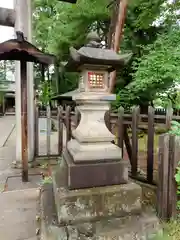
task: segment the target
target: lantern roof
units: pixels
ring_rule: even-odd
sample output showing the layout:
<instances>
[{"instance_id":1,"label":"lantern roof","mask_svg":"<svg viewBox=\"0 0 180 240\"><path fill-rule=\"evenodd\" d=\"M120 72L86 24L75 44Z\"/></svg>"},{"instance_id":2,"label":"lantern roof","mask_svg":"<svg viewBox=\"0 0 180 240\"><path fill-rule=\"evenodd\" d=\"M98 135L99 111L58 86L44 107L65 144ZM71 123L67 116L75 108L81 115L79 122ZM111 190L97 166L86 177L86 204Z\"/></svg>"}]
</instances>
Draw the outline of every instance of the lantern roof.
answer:
<instances>
[{"instance_id":1,"label":"lantern roof","mask_svg":"<svg viewBox=\"0 0 180 240\"><path fill-rule=\"evenodd\" d=\"M104 66L109 70L107 71L112 71L116 69L121 68L125 66L132 56L132 54L117 54L114 50L110 49L103 48L99 37L95 32L91 33L87 36L88 43L84 46L77 50L71 46L70 51L70 58L68 62L65 67L68 71L78 71L80 66L87 65L99 65Z\"/></svg>"},{"instance_id":2,"label":"lantern roof","mask_svg":"<svg viewBox=\"0 0 180 240\"><path fill-rule=\"evenodd\" d=\"M17 31L16 33L17 37L16 39L11 39L7 41L0 43L0 60L13 60L22 61L39 63L47 65L53 64L55 59L55 56L50 54L46 54L24 39L24 36L22 32Z\"/></svg>"}]
</instances>

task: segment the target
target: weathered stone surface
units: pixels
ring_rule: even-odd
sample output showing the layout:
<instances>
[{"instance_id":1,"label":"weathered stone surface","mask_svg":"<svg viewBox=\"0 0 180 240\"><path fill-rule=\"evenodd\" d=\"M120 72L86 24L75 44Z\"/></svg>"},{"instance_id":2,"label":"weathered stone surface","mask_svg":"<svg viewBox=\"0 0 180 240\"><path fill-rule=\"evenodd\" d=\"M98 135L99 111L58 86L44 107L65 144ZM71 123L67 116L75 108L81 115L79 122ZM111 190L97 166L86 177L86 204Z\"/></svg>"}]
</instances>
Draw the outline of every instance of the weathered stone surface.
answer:
<instances>
[{"instance_id":1,"label":"weathered stone surface","mask_svg":"<svg viewBox=\"0 0 180 240\"><path fill-rule=\"evenodd\" d=\"M65 179L66 172L65 172L63 167L61 167L58 174L59 178L55 176L53 180L54 180L54 189L56 206L57 210L58 220L60 224L63 223L70 224L80 223L97 220L108 217L119 217L142 212L141 211L141 189L138 185L134 183L130 183L122 185L118 185L102 187L84 189L74 190L68 190Z\"/></svg>"},{"instance_id":2,"label":"weathered stone surface","mask_svg":"<svg viewBox=\"0 0 180 240\"><path fill-rule=\"evenodd\" d=\"M130 240L134 239L143 240L150 240L152 236L161 230L158 218L155 215L153 211L149 209L143 213L130 215L123 217L106 217L102 218L98 221L95 219L90 219L94 221L78 221L70 221L68 225L66 222L61 222L61 225L55 221L56 210L55 209L55 204L52 200L53 196L52 186L48 185L45 186L44 191L40 191L43 196L41 196L41 213L41 217L44 216L41 220L41 240L82 240L121 239ZM45 204L42 204L42 199ZM73 216L76 218L76 215Z\"/></svg>"},{"instance_id":3,"label":"weathered stone surface","mask_svg":"<svg viewBox=\"0 0 180 240\"><path fill-rule=\"evenodd\" d=\"M73 159L74 163L89 162L93 162L109 160L116 161L121 160L122 156L122 150L117 146L111 143L115 137L109 130L106 126L104 119L105 112L109 110L110 106L110 102L115 98L115 94L110 94L104 89L99 90L94 92L94 88L93 91L78 92L74 97L75 102L76 101L78 109L81 114L81 119L79 124L75 130L73 130L72 134L74 138L70 140L67 144L67 149ZM107 77L107 71L106 74Z\"/></svg>"},{"instance_id":4,"label":"weathered stone surface","mask_svg":"<svg viewBox=\"0 0 180 240\"><path fill-rule=\"evenodd\" d=\"M155 215L155 214L149 211L148 212L140 214L141 215L134 215L122 218L119 218L102 221L96 223L96 230L95 235L93 239L115 239L130 240L134 239L141 240L148 240L152 238L157 232L161 231L161 227L158 219Z\"/></svg>"},{"instance_id":5,"label":"weathered stone surface","mask_svg":"<svg viewBox=\"0 0 180 240\"><path fill-rule=\"evenodd\" d=\"M104 94L105 93L96 92L95 94L91 92L87 93L88 92L84 93L80 93L76 95L75 100L78 104L78 110L80 111L81 115L81 120L78 126L73 132L73 137L80 143L87 143L85 144L91 143L100 144L103 142L110 142L115 138L113 134L108 130L105 124L104 119L105 112L109 110L110 106L109 100L107 99L109 95L107 92Z\"/></svg>"},{"instance_id":6,"label":"weathered stone surface","mask_svg":"<svg viewBox=\"0 0 180 240\"><path fill-rule=\"evenodd\" d=\"M76 226L67 226L68 240L70 240L79 239L79 235L78 230Z\"/></svg>"},{"instance_id":7,"label":"weathered stone surface","mask_svg":"<svg viewBox=\"0 0 180 240\"><path fill-rule=\"evenodd\" d=\"M67 227L63 227L53 226L52 225L49 227L48 236L47 234L46 238L42 238L42 240L71 240L68 237L68 232L66 228ZM79 238L75 238L73 239L77 239Z\"/></svg>"},{"instance_id":8,"label":"weathered stone surface","mask_svg":"<svg viewBox=\"0 0 180 240\"><path fill-rule=\"evenodd\" d=\"M113 161L103 162L102 160L95 163L81 163L75 164L72 158L68 152L69 151L65 151L63 154L63 158L66 163L68 179L68 188L71 189L76 189L96 187L112 185L116 185L123 184L128 182L128 168L127 161L122 160L118 161Z\"/></svg>"},{"instance_id":9,"label":"weathered stone surface","mask_svg":"<svg viewBox=\"0 0 180 240\"><path fill-rule=\"evenodd\" d=\"M78 230L79 234L83 235L87 237L92 237L95 231L95 227L93 223L91 222L86 222L88 223L84 223L76 225L76 226Z\"/></svg>"},{"instance_id":10,"label":"weathered stone surface","mask_svg":"<svg viewBox=\"0 0 180 240\"><path fill-rule=\"evenodd\" d=\"M82 144L75 139L72 139L68 142L67 147L67 148L70 153L73 157L74 162L77 163L88 162L92 162L103 161L111 159L114 161L116 161L121 160L122 156L122 150L116 145L110 142L94 143L92 143Z\"/></svg>"}]
</instances>

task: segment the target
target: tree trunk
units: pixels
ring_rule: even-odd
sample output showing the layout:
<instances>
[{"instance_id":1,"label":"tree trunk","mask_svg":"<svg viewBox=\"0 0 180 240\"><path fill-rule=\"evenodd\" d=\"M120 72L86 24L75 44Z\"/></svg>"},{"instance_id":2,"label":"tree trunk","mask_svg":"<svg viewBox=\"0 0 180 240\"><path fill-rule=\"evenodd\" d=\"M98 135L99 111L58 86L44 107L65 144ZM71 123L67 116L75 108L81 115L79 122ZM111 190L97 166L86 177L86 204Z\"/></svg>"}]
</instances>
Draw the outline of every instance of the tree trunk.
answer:
<instances>
[{"instance_id":1,"label":"tree trunk","mask_svg":"<svg viewBox=\"0 0 180 240\"><path fill-rule=\"evenodd\" d=\"M114 50L114 51L118 53L120 49L120 43L122 39L123 35L124 24L125 20L126 12L127 8L128 0L121 0L119 4L118 12L117 17L114 35L112 38L112 47ZM114 90L116 79L116 71L115 71L111 73L110 78L109 91L111 92L115 91Z\"/></svg>"},{"instance_id":2,"label":"tree trunk","mask_svg":"<svg viewBox=\"0 0 180 240\"><path fill-rule=\"evenodd\" d=\"M15 23L15 11L13 9L1 8L0 9L0 25L11 27L14 27Z\"/></svg>"},{"instance_id":3,"label":"tree trunk","mask_svg":"<svg viewBox=\"0 0 180 240\"><path fill-rule=\"evenodd\" d=\"M112 8L113 8L112 11L111 23L110 24L108 36L108 48L112 48L113 49L114 44L114 40L113 40L115 32L117 20L118 18L119 8L120 0L115 0L113 5Z\"/></svg>"}]
</instances>

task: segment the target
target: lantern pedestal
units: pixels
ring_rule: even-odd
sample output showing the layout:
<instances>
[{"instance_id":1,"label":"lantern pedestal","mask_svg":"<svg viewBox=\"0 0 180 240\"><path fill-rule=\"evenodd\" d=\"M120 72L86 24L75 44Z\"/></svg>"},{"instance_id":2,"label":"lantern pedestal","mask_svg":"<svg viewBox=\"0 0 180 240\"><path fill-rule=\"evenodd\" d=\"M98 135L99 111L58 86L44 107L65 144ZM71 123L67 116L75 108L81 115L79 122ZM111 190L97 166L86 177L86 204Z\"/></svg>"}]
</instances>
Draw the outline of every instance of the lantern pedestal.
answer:
<instances>
[{"instance_id":1,"label":"lantern pedestal","mask_svg":"<svg viewBox=\"0 0 180 240\"><path fill-rule=\"evenodd\" d=\"M120 148L111 142L114 138L114 136L106 127L104 119L105 112L109 110L109 102L115 99L115 95L104 92L91 92L87 93L83 92L73 96L78 106L78 109L81 114L81 120L79 125L72 133L74 139L72 139L68 142L66 151L63 156L67 165L68 173L68 183L69 189L76 189L101 186L113 185L127 183L128 179L128 167L126 162L121 160L122 154Z\"/></svg>"},{"instance_id":2,"label":"lantern pedestal","mask_svg":"<svg viewBox=\"0 0 180 240\"><path fill-rule=\"evenodd\" d=\"M69 153L67 150L63 153L64 167L66 168L67 172L67 177L68 187L70 190L96 187L105 186L124 184L128 182L128 170L127 161L122 160L120 161L108 161L104 162L97 159L97 161L92 163L75 163L73 158Z\"/></svg>"}]
</instances>

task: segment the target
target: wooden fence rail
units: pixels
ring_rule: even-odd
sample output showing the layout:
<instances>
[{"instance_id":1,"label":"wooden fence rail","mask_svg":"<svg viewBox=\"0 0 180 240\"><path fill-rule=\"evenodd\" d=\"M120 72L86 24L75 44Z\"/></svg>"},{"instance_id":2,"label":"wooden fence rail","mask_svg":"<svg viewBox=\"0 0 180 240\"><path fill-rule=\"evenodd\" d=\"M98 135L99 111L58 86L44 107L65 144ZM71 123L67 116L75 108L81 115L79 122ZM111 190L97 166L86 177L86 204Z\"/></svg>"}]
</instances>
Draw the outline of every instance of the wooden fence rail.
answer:
<instances>
[{"instance_id":1,"label":"wooden fence rail","mask_svg":"<svg viewBox=\"0 0 180 240\"><path fill-rule=\"evenodd\" d=\"M116 143L122 150L123 155L130 163L130 172L131 177L151 184L155 184L153 173L154 167L154 158L155 150L154 145L155 127L163 127L168 131L172 119L180 122L180 116L174 116L172 109L166 110L166 115L156 115L154 108L150 106L148 110L148 114L140 114L140 110L139 107L135 107L132 109L132 113L127 114L122 107L120 107L118 113L113 113L107 112L105 116L105 121L108 128L116 137ZM61 105L55 110L50 110L48 106L46 111L40 111L36 108L36 116L35 137L36 135L35 144L35 153L37 157L42 155L39 150L39 144L40 140L39 133L39 119L43 117L47 119L47 139L46 143L47 147L46 152L43 156L51 157L52 156L60 156L63 150L64 145L72 138L72 130L78 126L80 119L80 114L75 107L75 111L71 111L71 107L66 107L65 111ZM139 133L140 129L146 130L147 137L146 148L144 151L144 160L146 167L144 176L139 175L140 161L139 156L140 152L139 139ZM50 125L54 120L57 124L57 138L56 143L51 143L51 135ZM52 153L50 148L56 145L57 149L56 153Z\"/></svg>"}]
</instances>

